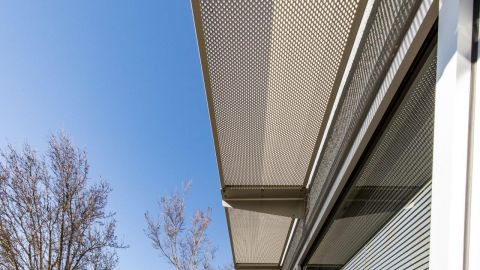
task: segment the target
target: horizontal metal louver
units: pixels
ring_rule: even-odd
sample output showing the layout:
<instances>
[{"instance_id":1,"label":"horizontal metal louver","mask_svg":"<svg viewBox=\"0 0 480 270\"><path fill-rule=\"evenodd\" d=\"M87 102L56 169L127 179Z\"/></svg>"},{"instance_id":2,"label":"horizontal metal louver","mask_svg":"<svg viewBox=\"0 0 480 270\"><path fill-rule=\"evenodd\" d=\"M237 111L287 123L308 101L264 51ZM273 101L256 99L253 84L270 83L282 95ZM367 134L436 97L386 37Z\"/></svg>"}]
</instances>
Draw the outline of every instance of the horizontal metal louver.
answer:
<instances>
[{"instance_id":1,"label":"horizontal metal louver","mask_svg":"<svg viewBox=\"0 0 480 270\"><path fill-rule=\"evenodd\" d=\"M401 210L341 269L349 270L360 269L428 269L430 225L431 183L429 181L421 191Z\"/></svg>"}]
</instances>

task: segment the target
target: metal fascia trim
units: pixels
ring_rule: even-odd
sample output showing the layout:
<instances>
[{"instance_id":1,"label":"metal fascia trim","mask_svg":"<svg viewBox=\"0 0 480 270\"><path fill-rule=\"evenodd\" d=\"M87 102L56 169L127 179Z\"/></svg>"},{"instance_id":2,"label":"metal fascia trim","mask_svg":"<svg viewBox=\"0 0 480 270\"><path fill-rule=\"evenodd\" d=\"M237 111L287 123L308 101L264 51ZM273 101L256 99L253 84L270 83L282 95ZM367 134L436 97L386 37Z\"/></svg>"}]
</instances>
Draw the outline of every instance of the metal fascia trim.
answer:
<instances>
[{"instance_id":1,"label":"metal fascia trim","mask_svg":"<svg viewBox=\"0 0 480 270\"><path fill-rule=\"evenodd\" d=\"M290 227L288 236L287 240L283 249L282 256L280 262L280 266L283 266L284 261L286 257L288 249L290 245L291 241L293 237L294 232L298 223L298 218L295 218L292 223Z\"/></svg>"},{"instance_id":2,"label":"metal fascia trim","mask_svg":"<svg viewBox=\"0 0 480 270\"><path fill-rule=\"evenodd\" d=\"M280 267L276 264L247 264L243 263L241 264L236 264L236 267L234 267L238 270L263 270L271 270L280 269Z\"/></svg>"},{"instance_id":3,"label":"metal fascia trim","mask_svg":"<svg viewBox=\"0 0 480 270\"><path fill-rule=\"evenodd\" d=\"M235 187L225 186L222 190L222 199L227 200L304 200L307 194L307 190L301 186L295 187L290 187L274 188L270 189L261 187L262 186L251 188L241 188Z\"/></svg>"}]
</instances>

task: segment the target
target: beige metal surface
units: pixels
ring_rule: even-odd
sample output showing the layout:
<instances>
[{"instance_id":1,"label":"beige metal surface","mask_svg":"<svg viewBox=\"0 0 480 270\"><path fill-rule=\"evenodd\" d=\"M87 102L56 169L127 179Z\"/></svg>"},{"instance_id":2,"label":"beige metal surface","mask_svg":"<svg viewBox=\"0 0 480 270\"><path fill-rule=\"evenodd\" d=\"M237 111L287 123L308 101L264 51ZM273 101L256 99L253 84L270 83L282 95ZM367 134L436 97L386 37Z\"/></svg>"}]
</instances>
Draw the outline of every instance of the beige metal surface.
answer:
<instances>
[{"instance_id":1,"label":"beige metal surface","mask_svg":"<svg viewBox=\"0 0 480 270\"><path fill-rule=\"evenodd\" d=\"M236 263L265 264L278 264L292 221L292 218L274 215L260 213L238 209L228 208L227 214L231 228L232 244L235 255Z\"/></svg>"},{"instance_id":2,"label":"beige metal surface","mask_svg":"<svg viewBox=\"0 0 480 270\"><path fill-rule=\"evenodd\" d=\"M192 5L213 132L224 200L230 188L242 188L247 197L259 190L275 188L290 189L293 194L304 187L308 176L333 103L366 1L356 0L321 0L299 1L267 0L192 0ZM279 266L293 218L251 211L229 208L227 212L232 249L236 266L261 265L268 268L272 265ZM264 212L272 213L270 208Z\"/></svg>"},{"instance_id":3,"label":"beige metal surface","mask_svg":"<svg viewBox=\"0 0 480 270\"><path fill-rule=\"evenodd\" d=\"M193 0L194 13L197 17L197 28L211 115L223 185L264 186L292 185L303 186L316 144L330 106L333 95L336 91L335 86L342 74L341 68L350 39L350 32L357 14L358 0L310 1L268 1L260 0L238 1L216 0Z\"/></svg>"}]
</instances>

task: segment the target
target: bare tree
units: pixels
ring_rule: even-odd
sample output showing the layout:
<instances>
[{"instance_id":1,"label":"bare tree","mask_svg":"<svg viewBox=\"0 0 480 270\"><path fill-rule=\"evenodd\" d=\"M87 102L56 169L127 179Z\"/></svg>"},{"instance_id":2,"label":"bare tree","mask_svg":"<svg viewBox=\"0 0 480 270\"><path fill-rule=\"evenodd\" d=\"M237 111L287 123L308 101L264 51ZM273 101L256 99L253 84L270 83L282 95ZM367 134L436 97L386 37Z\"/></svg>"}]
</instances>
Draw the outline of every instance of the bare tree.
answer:
<instances>
[{"instance_id":1,"label":"bare tree","mask_svg":"<svg viewBox=\"0 0 480 270\"><path fill-rule=\"evenodd\" d=\"M10 145L2 154L0 161L0 269L71 270L77 269L82 270L87 269L104 270L113 269L118 261L115 249L125 247L118 243L115 233L115 223L114 214L105 212L108 195L111 190L108 184L103 181L95 185L87 185L89 167L85 152L73 147L69 138L63 134L50 137L48 155L39 155L27 144L20 152Z\"/></svg>"},{"instance_id":2,"label":"bare tree","mask_svg":"<svg viewBox=\"0 0 480 270\"><path fill-rule=\"evenodd\" d=\"M148 212L145 215L147 226L146 233L148 237L152 242L153 247L159 251L169 264L178 270L195 270L200 269L207 270L214 269L212 263L215 251L206 233L211 220L211 208L206 211L195 211L188 227L186 226L185 215L185 197L191 185L191 181L184 185L182 192L177 191L169 195L162 197L159 202L160 213L158 217L154 219Z\"/></svg>"}]
</instances>

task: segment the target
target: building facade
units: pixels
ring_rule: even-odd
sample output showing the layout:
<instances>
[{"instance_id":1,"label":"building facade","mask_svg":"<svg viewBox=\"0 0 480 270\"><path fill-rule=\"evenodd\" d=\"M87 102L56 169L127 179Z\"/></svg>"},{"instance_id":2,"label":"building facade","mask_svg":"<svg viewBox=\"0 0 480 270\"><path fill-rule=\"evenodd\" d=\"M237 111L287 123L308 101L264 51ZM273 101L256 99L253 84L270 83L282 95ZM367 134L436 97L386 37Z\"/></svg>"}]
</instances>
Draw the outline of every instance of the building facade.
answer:
<instances>
[{"instance_id":1,"label":"building facade","mask_svg":"<svg viewBox=\"0 0 480 270\"><path fill-rule=\"evenodd\" d=\"M229 230L235 269L480 269L480 221L479 130L477 75L479 1L389 0L316 0L306 1L260 0L191 0L220 176L222 196Z\"/></svg>"}]
</instances>

